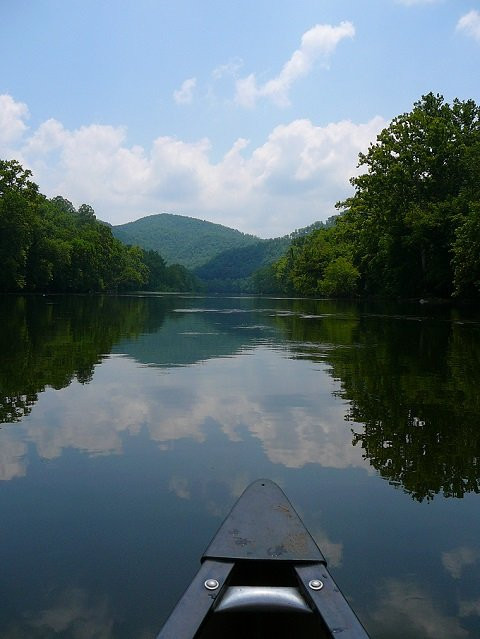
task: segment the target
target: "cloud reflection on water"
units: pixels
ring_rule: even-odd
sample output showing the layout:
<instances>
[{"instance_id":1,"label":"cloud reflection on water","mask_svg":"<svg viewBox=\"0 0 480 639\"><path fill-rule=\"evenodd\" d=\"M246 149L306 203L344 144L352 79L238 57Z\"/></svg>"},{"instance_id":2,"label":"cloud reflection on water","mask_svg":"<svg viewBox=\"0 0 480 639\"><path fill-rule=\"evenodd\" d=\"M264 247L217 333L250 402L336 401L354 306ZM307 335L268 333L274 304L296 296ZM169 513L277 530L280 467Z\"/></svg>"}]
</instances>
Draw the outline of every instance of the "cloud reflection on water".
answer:
<instances>
[{"instance_id":1,"label":"cloud reflection on water","mask_svg":"<svg viewBox=\"0 0 480 639\"><path fill-rule=\"evenodd\" d=\"M95 598L89 595L84 589L70 587L55 595L49 606L25 614L23 619L11 625L4 635L5 639L18 639L27 637L33 639L55 636L70 637L74 639L111 639L115 636L114 629L114 618L106 596Z\"/></svg>"},{"instance_id":2,"label":"cloud reflection on water","mask_svg":"<svg viewBox=\"0 0 480 639\"><path fill-rule=\"evenodd\" d=\"M465 546L461 546L450 551L442 553L442 563L445 568L454 579L460 579L465 568L474 565L480 558L480 549Z\"/></svg>"},{"instance_id":3,"label":"cloud reflection on water","mask_svg":"<svg viewBox=\"0 0 480 639\"><path fill-rule=\"evenodd\" d=\"M453 639L463 639L470 636L467 630L463 628L457 618L447 615L435 601L431 595L413 582L399 579L390 579L382 586L382 593L377 609L371 616L383 634L391 639L404 638Z\"/></svg>"},{"instance_id":4,"label":"cloud reflection on water","mask_svg":"<svg viewBox=\"0 0 480 639\"><path fill-rule=\"evenodd\" d=\"M331 397L332 382L327 374L318 369L313 375L309 363L285 359L280 352L259 346L247 355L211 360L187 367L157 370L139 366L127 357L112 356L96 369L94 380L86 386L75 382L61 391L47 390L39 398L35 411L22 422L2 431L0 471L4 480L24 475L28 464L26 443L31 443L41 458L50 460L60 457L64 449L71 448L93 455L122 454L124 435L135 436L145 429L153 442L163 445L187 438L201 444L206 440L208 425L214 422L233 444L242 442L247 434L257 440L271 462L290 468L299 468L311 463L333 468L359 467L369 469L359 449L351 446L351 432L344 420L345 406Z\"/></svg>"}]
</instances>

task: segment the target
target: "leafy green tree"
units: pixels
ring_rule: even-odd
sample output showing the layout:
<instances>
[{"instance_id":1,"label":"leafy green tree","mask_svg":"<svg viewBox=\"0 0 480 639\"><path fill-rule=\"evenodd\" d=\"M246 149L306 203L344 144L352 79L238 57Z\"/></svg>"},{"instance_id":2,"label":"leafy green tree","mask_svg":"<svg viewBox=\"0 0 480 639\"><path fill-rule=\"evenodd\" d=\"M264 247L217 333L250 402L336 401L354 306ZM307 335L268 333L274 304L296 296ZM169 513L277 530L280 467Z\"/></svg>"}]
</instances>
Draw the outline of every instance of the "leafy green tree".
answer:
<instances>
[{"instance_id":1,"label":"leafy green tree","mask_svg":"<svg viewBox=\"0 0 480 639\"><path fill-rule=\"evenodd\" d=\"M32 173L28 170L24 170L16 160L6 161L0 159L0 290L22 290L26 284L26 268L27 258L32 239L32 224L35 213L35 208L38 198L38 188L30 179Z\"/></svg>"},{"instance_id":2,"label":"leafy green tree","mask_svg":"<svg viewBox=\"0 0 480 639\"><path fill-rule=\"evenodd\" d=\"M367 171L351 180L355 190L354 196L339 204L344 210L344 218L355 238L355 261L363 277L364 291L397 295L450 295L453 290L453 275L451 253L456 231L468 209L467 192L471 148L479 145L480 135L480 110L472 100L462 102L456 99L451 106L445 103L443 97L430 93L415 104L412 112L395 117L390 125L382 131L366 153L359 156L359 165ZM477 186L475 197L479 195Z\"/></svg>"},{"instance_id":3,"label":"leafy green tree","mask_svg":"<svg viewBox=\"0 0 480 639\"><path fill-rule=\"evenodd\" d=\"M353 262L353 248L343 225L337 224L315 230L307 236L302 236L293 241L289 250L274 266L276 280L286 293L291 292L308 296L317 295L342 296L350 296L355 294L359 277L359 273Z\"/></svg>"},{"instance_id":4,"label":"leafy green tree","mask_svg":"<svg viewBox=\"0 0 480 639\"><path fill-rule=\"evenodd\" d=\"M325 294L332 297L350 297L354 295L356 291L358 282L360 275L358 269L345 257L340 256L328 264L325 269L323 279L320 283L319 288Z\"/></svg>"},{"instance_id":5,"label":"leafy green tree","mask_svg":"<svg viewBox=\"0 0 480 639\"><path fill-rule=\"evenodd\" d=\"M0 197L12 192L22 195L28 201L34 201L38 194L38 186L31 180L32 172L24 169L17 160L0 160Z\"/></svg>"},{"instance_id":6,"label":"leafy green tree","mask_svg":"<svg viewBox=\"0 0 480 639\"><path fill-rule=\"evenodd\" d=\"M143 251L137 247L128 247L112 236L111 227L97 221L93 207L83 203L76 212L72 203L60 196L49 200L39 193L37 185L31 181L31 172L23 169L17 161L0 161L0 259L2 266L0 270L0 290L6 291L79 292L92 292L113 291L143 287L149 277L149 270L144 261Z\"/></svg>"},{"instance_id":7,"label":"leafy green tree","mask_svg":"<svg viewBox=\"0 0 480 639\"><path fill-rule=\"evenodd\" d=\"M269 264L257 270L252 276L252 288L254 292L261 293L281 293L281 288L275 274L275 269L273 264Z\"/></svg>"}]
</instances>

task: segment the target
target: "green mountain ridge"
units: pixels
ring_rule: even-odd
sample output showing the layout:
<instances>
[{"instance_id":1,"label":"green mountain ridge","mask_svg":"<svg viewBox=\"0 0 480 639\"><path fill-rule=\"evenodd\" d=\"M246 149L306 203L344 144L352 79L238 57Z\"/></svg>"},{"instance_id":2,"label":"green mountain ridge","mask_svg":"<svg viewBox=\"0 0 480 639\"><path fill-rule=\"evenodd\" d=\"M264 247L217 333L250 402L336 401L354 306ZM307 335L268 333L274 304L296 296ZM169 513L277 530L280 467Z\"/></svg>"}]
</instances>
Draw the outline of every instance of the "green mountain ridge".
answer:
<instances>
[{"instance_id":1,"label":"green mountain ridge","mask_svg":"<svg viewBox=\"0 0 480 639\"><path fill-rule=\"evenodd\" d=\"M178 264L191 270L204 284L209 292L246 292L251 290L251 278L260 269L267 267L284 255L293 239L307 234L315 229L327 226L332 222L316 222L305 228L297 229L290 234L278 238L262 239L219 224L181 215L164 213L145 217L125 224L111 227L114 236L126 244L139 246L143 249L157 251L168 264Z\"/></svg>"},{"instance_id":2,"label":"green mountain ridge","mask_svg":"<svg viewBox=\"0 0 480 639\"><path fill-rule=\"evenodd\" d=\"M115 237L127 244L135 244L147 249L155 250L160 253L168 264L177 263L193 270L209 262L213 257L226 250L244 247L262 241L258 237L246 234L222 225L190 217L166 213L162 213L141 218L135 221L112 227L112 231Z\"/></svg>"}]
</instances>

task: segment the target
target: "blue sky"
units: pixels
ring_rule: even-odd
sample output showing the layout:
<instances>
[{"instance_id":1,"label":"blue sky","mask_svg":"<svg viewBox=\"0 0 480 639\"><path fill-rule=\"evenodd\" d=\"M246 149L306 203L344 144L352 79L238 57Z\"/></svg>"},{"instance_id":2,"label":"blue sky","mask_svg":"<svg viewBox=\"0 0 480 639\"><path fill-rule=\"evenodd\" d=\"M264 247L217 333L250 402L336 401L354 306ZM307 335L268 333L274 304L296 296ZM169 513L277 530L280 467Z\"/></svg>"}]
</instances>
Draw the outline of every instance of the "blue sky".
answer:
<instances>
[{"instance_id":1,"label":"blue sky","mask_svg":"<svg viewBox=\"0 0 480 639\"><path fill-rule=\"evenodd\" d=\"M0 4L0 159L16 158L32 170L42 192L50 196L61 194L78 206L85 201L93 206L98 217L117 225L152 213L171 212L202 218L265 237L278 236L334 214L334 203L351 193L348 178L355 174L358 156L395 115L411 110L414 102L430 91L444 95L447 100L472 98L480 104L480 2L476 0L261 0L178 0L171 2L148 0L2 0Z\"/></svg>"}]
</instances>

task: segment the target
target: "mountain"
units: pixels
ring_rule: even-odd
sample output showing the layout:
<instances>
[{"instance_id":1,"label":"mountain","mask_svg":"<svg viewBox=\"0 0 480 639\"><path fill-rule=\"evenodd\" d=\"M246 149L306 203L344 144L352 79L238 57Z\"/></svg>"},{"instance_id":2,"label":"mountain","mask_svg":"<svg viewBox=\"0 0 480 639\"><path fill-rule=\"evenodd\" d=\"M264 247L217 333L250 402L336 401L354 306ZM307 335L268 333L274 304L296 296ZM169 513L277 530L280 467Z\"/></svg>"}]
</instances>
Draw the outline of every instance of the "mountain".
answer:
<instances>
[{"instance_id":1,"label":"mountain","mask_svg":"<svg viewBox=\"0 0 480 639\"><path fill-rule=\"evenodd\" d=\"M202 281L209 292L249 292L254 290L252 277L255 272L273 263L286 253L291 241L332 223L333 218L324 223L316 222L308 227L297 229L289 235L272 239L263 239L217 224L185 216L164 213L145 217L130 223L111 227L113 235L127 244L138 245L145 249L155 250L170 264L179 264L191 270Z\"/></svg>"},{"instance_id":2,"label":"mountain","mask_svg":"<svg viewBox=\"0 0 480 639\"><path fill-rule=\"evenodd\" d=\"M253 245L261 241L259 238L221 225L185 216L164 213L145 217L135 221L112 227L113 235L125 243L136 245L159 252L168 264L178 263L192 270L204 265L224 251L241 248Z\"/></svg>"}]
</instances>

